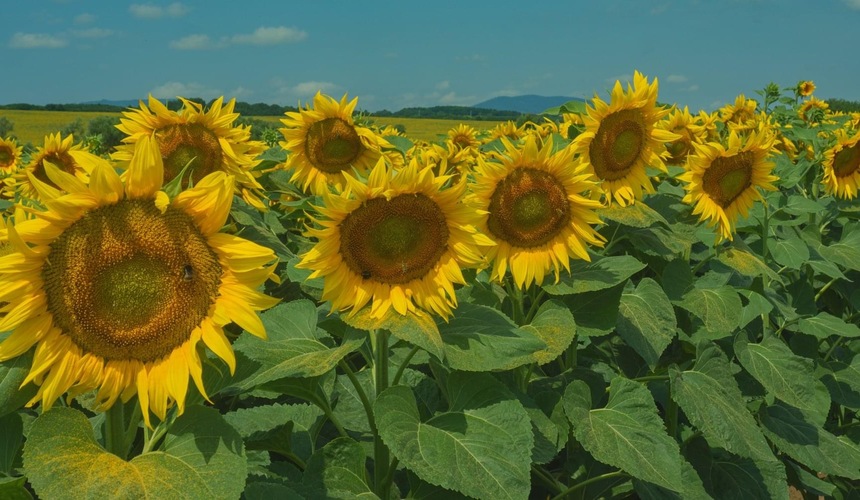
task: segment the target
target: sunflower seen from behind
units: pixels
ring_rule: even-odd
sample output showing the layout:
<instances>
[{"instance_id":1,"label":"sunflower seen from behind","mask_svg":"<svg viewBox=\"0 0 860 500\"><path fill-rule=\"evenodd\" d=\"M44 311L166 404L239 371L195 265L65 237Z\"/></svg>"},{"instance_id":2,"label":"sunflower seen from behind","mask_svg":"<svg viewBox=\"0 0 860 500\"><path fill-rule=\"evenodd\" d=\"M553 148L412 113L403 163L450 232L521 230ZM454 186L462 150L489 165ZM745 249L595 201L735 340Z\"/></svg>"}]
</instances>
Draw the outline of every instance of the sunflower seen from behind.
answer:
<instances>
[{"instance_id":1,"label":"sunflower seen from behind","mask_svg":"<svg viewBox=\"0 0 860 500\"><path fill-rule=\"evenodd\" d=\"M314 97L312 108L310 104L296 112L287 112L282 122L284 127L279 129L285 140L280 145L290 153L284 167L293 172L291 182L297 183L302 189L318 195L328 191L330 186L339 189L345 184L345 174L349 175L355 172L362 176L373 167L382 155L382 148L391 146L385 140L369 128L358 125L352 117L358 101L357 97L348 102L346 94L338 101L319 92Z\"/></svg>"},{"instance_id":2,"label":"sunflower seen from behind","mask_svg":"<svg viewBox=\"0 0 860 500\"><path fill-rule=\"evenodd\" d=\"M109 164L96 164L88 183L49 165L47 175L67 193L43 200L45 211L33 211L35 218L7 224L8 238L15 252L0 258L0 301L7 301L7 315L0 320L0 331L12 332L0 345L0 362L19 356L35 347L32 365L24 382L40 386L30 405L40 402L47 411L64 392L71 397L96 389L96 407L104 411L120 399L125 402L137 393L146 424L150 426L150 412L163 420L174 403L182 414L190 378L204 397L200 342L235 370L235 357L223 328L232 321L256 336L265 337L265 330L256 312L274 305L277 301L255 290L271 275L276 258L271 250L232 235L219 232L228 217L234 190L233 179L223 172L214 172L171 199L161 190L164 174L160 150L154 137L140 137L123 181Z\"/></svg>"},{"instance_id":3,"label":"sunflower seen from behind","mask_svg":"<svg viewBox=\"0 0 860 500\"><path fill-rule=\"evenodd\" d=\"M520 147L503 139L505 150L496 161L479 161L474 173L475 182L471 190L481 214L481 230L495 242L486 255L492 261L491 280L502 281L509 269L516 285L522 289L532 283L541 284L546 274L553 271L557 281L561 269L569 270L569 259L589 260L588 245L603 246L603 238L592 228L602 223L595 210L603 205L596 199L601 193L595 178L584 164L574 162L572 149L568 147L553 152L552 139L541 145L538 138L529 135Z\"/></svg>"},{"instance_id":4,"label":"sunflower seen from behind","mask_svg":"<svg viewBox=\"0 0 860 500\"><path fill-rule=\"evenodd\" d=\"M462 202L466 187L465 178L452 182L451 176L436 176L432 165L421 166L414 159L404 168L393 172L381 159L364 182L344 173L347 186L343 191L322 192L323 206L318 207L317 226L308 230L308 235L316 239L315 245L302 255L297 267L312 270L310 279L321 277L325 281L321 299L331 302L332 311L347 311L350 317L368 305L371 318L380 320L391 314L408 315L429 312L448 319L457 304L454 286L465 282L461 269L483 264L483 248L493 244L476 230L477 214L473 206Z\"/></svg>"},{"instance_id":5,"label":"sunflower seen from behind","mask_svg":"<svg viewBox=\"0 0 860 500\"><path fill-rule=\"evenodd\" d=\"M177 111L169 110L160 100L150 96L147 105L141 101L138 108L124 112L118 129L127 135L111 157L120 161L130 160L136 144L142 138L155 135L164 166L164 183L170 183L185 170L181 186L195 185L204 177L214 172L223 172L235 178L236 193L248 203L260 210L266 209L266 198L253 170L260 161L256 159L265 149L265 143L250 140L250 127L234 124L240 115L234 112L235 98L225 104L222 96L216 99L205 110L202 104L181 98L182 108Z\"/></svg>"},{"instance_id":6,"label":"sunflower seen from behind","mask_svg":"<svg viewBox=\"0 0 860 500\"><path fill-rule=\"evenodd\" d=\"M666 130L660 129L656 125L669 111L657 105L658 82L656 78L649 84L645 76L636 70L632 86L628 84L626 92L618 80L612 90L610 104L595 96L592 102L593 106L587 106L587 115L583 116L586 130L577 136L573 144L581 162L589 168L601 182L601 186L609 203L616 202L623 206L631 204L645 193L653 193L653 185L646 171L647 166L666 172L663 158L666 154L665 143L677 140L679 136Z\"/></svg>"},{"instance_id":7,"label":"sunflower seen from behind","mask_svg":"<svg viewBox=\"0 0 860 500\"><path fill-rule=\"evenodd\" d=\"M779 179L771 173L775 165L769 158L774 150L774 136L768 129L763 127L743 137L733 130L729 134L726 145L716 142L694 145L695 153L688 157L687 171L678 178L683 181L686 194L682 201L693 206L693 215L699 215L700 219L716 230L717 242L732 240L738 219L746 216L756 200L763 199L760 190L771 191L778 190L774 183Z\"/></svg>"},{"instance_id":8,"label":"sunflower seen from behind","mask_svg":"<svg viewBox=\"0 0 860 500\"><path fill-rule=\"evenodd\" d=\"M845 199L853 199L857 197L860 184L860 131L850 132L839 128L835 133L836 144L824 152L823 167L824 173L822 181L828 194Z\"/></svg>"}]
</instances>

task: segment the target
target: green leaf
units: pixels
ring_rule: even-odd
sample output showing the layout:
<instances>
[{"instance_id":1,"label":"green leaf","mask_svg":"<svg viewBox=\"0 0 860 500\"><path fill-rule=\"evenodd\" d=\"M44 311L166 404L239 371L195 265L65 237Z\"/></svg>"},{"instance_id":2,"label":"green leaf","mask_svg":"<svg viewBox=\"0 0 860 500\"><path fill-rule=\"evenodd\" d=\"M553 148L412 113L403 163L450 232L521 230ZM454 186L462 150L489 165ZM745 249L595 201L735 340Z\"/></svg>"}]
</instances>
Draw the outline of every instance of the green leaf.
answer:
<instances>
[{"instance_id":1,"label":"green leaf","mask_svg":"<svg viewBox=\"0 0 860 500\"><path fill-rule=\"evenodd\" d=\"M643 202L638 202L623 208L617 204L597 211L602 218L618 222L624 225L639 228L647 228L658 223L669 225L668 221L661 215Z\"/></svg>"},{"instance_id":2,"label":"green leaf","mask_svg":"<svg viewBox=\"0 0 860 500\"><path fill-rule=\"evenodd\" d=\"M95 440L90 423L82 413L69 408L58 407L44 413L33 422L24 449L24 469L35 491L43 498L99 498L107 496L117 498L198 498L231 499L238 498L244 488L247 468L241 437L222 418L216 410L192 405L173 425L165 436L161 451L144 453L127 462L104 450Z\"/></svg>"},{"instance_id":3,"label":"green leaf","mask_svg":"<svg viewBox=\"0 0 860 500\"><path fill-rule=\"evenodd\" d=\"M743 306L736 290L730 286L721 286L717 288L699 288L695 287L688 291L678 305L702 320L710 339L715 340L732 335L739 325L739 312Z\"/></svg>"},{"instance_id":4,"label":"green leaf","mask_svg":"<svg viewBox=\"0 0 860 500\"><path fill-rule=\"evenodd\" d=\"M816 471L844 477L855 480L860 480L860 447L843 437L839 438L821 428L806 421L803 414L798 410L789 406L777 403L766 408L760 413L763 430L769 439L781 450L799 462Z\"/></svg>"},{"instance_id":5,"label":"green leaf","mask_svg":"<svg viewBox=\"0 0 860 500\"><path fill-rule=\"evenodd\" d=\"M670 382L672 399L676 401L691 423L702 432L705 438L712 447L719 447L741 456L766 461L775 459L752 414L747 410L745 401L733 376L732 364L714 343L704 342L698 346L698 354L694 367L689 370L681 371L675 367L670 368Z\"/></svg>"},{"instance_id":6,"label":"green leaf","mask_svg":"<svg viewBox=\"0 0 860 500\"><path fill-rule=\"evenodd\" d=\"M860 408L860 356L854 356L850 364L839 361L831 361L823 363L819 366L816 372L829 391L833 401L856 410Z\"/></svg>"},{"instance_id":7,"label":"green leaf","mask_svg":"<svg viewBox=\"0 0 860 500\"><path fill-rule=\"evenodd\" d=\"M730 267L742 275L750 277L767 276L773 281L782 282L781 277L756 255L750 252L737 248L732 247L720 253L718 260Z\"/></svg>"},{"instance_id":8,"label":"green leaf","mask_svg":"<svg viewBox=\"0 0 860 500\"><path fill-rule=\"evenodd\" d=\"M366 457L362 447L359 443L349 438L339 437L331 441L315 453L308 462L302 481L303 485L319 493L319 498L339 498L352 499L359 495L372 493L367 484L365 464Z\"/></svg>"},{"instance_id":9,"label":"green leaf","mask_svg":"<svg viewBox=\"0 0 860 500\"><path fill-rule=\"evenodd\" d=\"M442 338L437 324L429 314L419 313L406 315L390 314L381 320L370 317L370 308L366 307L352 315L345 314L340 316L344 322L353 327L364 330L384 329L389 331L393 336L422 348L440 359L444 358L444 348Z\"/></svg>"},{"instance_id":10,"label":"green leaf","mask_svg":"<svg viewBox=\"0 0 860 500\"><path fill-rule=\"evenodd\" d=\"M383 441L404 466L426 482L476 498L511 499L527 498L531 489L530 478L530 458L533 442L530 418L517 400L507 400L477 408L439 414L424 423L420 421L415 397L409 387L397 386L385 390L378 396L374 406L375 419Z\"/></svg>"},{"instance_id":11,"label":"green leaf","mask_svg":"<svg viewBox=\"0 0 860 500\"><path fill-rule=\"evenodd\" d=\"M243 354L255 363L255 373L242 381L240 387L249 388L271 381L287 377L314 377L325 373L334 368L343 357L359 348L365 341L366 335L362 332L353 330L346 333L339 346L332 347L321 341L327 334L317 327L317 312L313 303L305 299L281 304L263 313L261 317L269 338L264 340L248 334L241 336L234 344L234 349Z\"/></svg>"},{"instance_id":12,"label":"green leaf","mask_svg":"<svg viewBox=\"0 0 860 500\"><path fill-rule=\"evenodd\" d=\"M623 470L638 479L678 492L685 491L680 471L683 461L677 443L667 435L649 390L643 384L620 377L615 377L610 384L608 404L603 408L591 409L591 394L586 384L580 381L573 381L564 393L564 407L578 441L595 459Z\"/></svg>"},{"instance_id":13,"label":"green leaf","mask_svg":"<svg viewBox=\"0 0 860 500\"><path fill-rule=\"evenodd\" d=\"M29 372L32 361L32 349L26 353L17 357L0 363L0 416L13 412L24 406L36 393L38 389L35 384L30 383L23 387L20 386ZM0 342L2 342L8 334L0 334Z\"/></svg>"},{"instance_id":14,"label":"green leaf","mask_svg":"<svg viewBox=\"0 0 860 500\"><path fill-rule=\"evenodd\" d=\"M522 326L522 330L529 332L544 343L547 347L533 353L532 359L540 365L547 363L555 359L567 349L575 337L577 326L570 310L561 303L554 300L549 300L541 305L530 324Z\"/></svg>"},{"instance_id":15,"label":"green leaf","mask_svg":"<svg viewBox=\"0 0 860 500\"><path fill-rule=\"evenodd\" d=\"M570 263L570 273L561 273L559 283L542 286L547 293L554 295L565 295L602 290L624 282L633 275L645 268L645 264L630 256L623 255L619 256L603 257L593 255L591 262L576 260Z\"/></svg>"},{"instance_id":16,"label":"green leaf","mask_svg":"<svg viewBox=\"0 0 860 500\"><path fill-rule=\"evenodd\" d=\"M674 309L665 293L657 282L649 278L643 278L635 289L622 295L619 310L618 322L616 328L619 334L629 346L633 348L646 362L653 371L656 366L662 353L675 337L676 319Z\"/></svg>"},{"instance_id":17,"label":"green leaf","mask_svg":"<svg viewBox=\"0 0 860 500\"><path fill-rule=\"evenodd\" d=\"M550 348L537 334L534 327L521 329L500 311L484 306L462 303L448 322L438 325L445 345L445 356L448 366L456 370L475 371L507 370L532 362L539 353Z\"/></svg>"},{"instance_id":18,"label":"green leaf","mask_svg":"<svg viewBox=\"0 0 860 500\"><path fill-rule=\"evenodd\" d=\"M26 481L26 477L0 477L0 498L7 500L32 500L33 497L25 487Z\"/></svg>"},{"instance_id":19,"label":"green leaf","mask_svg":"<svg viewBox=\"0 0 860 500\"><path fill-rule=\"evenodd\" d=\"M790 269L799 270L810 258L810 253L807 244L799 238L794 235L786 239L777 239L769 241L768 248L773 258L777 263Z\"/></svg>"},{"instance_id":20,"label":"green leaf","mask_svg":"<svg viewBox=\"0 0 860 500\"><path fill-rule=\"evenodd\" d=\"M823 425L830 407L830 398L825 385L814 377L814 368L811 360L796 355L781 341L774 337L767 337L757 344L749 343L740 335L735 343L735 353L742 366L775 397L801 410L818 425Z\"/></svg>"},{"instance_id":21,"label":"green leaf","mask_svg":"<svg viewBox=\"0 0 860 500\"><path fill-rule=\"evenodd\" d=\"M19 414L15 413L11 413L0 418L0 450L0 477L3 474L9 475L14 466L23 442L23 423Z\"/></svg>"},{"instance_id":22,"label":"green leaf","mask_svg":"<svg viewBox=\"0 0 860 500\"><path fill-rule=\"evenodd\" d=\"M825 312L821 312L814 317L801 319L797 325L797 329L803 333L814 336L819 339L826 339L831 336L853 338L860 337L860 329L857 325L848 323L841 319Z\"/></svg>"}]
</instances>

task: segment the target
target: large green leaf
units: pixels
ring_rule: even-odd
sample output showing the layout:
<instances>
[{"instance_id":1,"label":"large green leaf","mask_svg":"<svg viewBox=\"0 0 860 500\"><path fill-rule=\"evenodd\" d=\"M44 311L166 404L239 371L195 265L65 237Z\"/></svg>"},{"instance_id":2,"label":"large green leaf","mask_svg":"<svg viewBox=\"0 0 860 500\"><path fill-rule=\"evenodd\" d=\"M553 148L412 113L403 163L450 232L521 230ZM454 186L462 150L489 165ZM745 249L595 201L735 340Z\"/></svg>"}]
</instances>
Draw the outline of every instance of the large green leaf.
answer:
<instances>
[{"instance_id":1,"label":"large green leaf","mask_svg":"<svg viewBox=\"0 0 860 500\"><path fill-rule=\"evenodd\" d=\"M341 316L342 320L352 327L368 331L378 329L388 330L395 337L422 348L440 359L444 359L444 350L442 338L436 323L429 314L421 312L407 315L393 314L386 315L384 319L375 319L370 316L370 308L366 307L352 315L345 314Z\"/></svg>"},{"instance_id":2,"label":"large green leaf","mask_svg":"<svg viewBox=\"0 0 860 500\"><path fill-rule=\"evenodd\" d=\"M710 445L714 447L720 447L741 456L766 461L775 458L751 413L746 408L745 401L733 376L732 365L715 344L702 342L699 346L695 365L689 370L681 371L675 367L670 368L671 395L693 425L701 431Z\"/></svg>"},{"instance_id":3,"label":"large green leaf","mask_svg":"<svg viewBox=\"0 0 860 500\"><path fill-rule=\"evenodd\" d=\"M22 388L21 385L28 373L32 362L32 350L27 353L6 361L0 362L0 416L15 411L25 405L37 392L36 384L30 383ZM0 334L0 343L9 335L7 334Z\"/></svg>"},{"instance_id":4,"label":"large green leaf","mask_svg":"<svg viewBox=\"0 0 860 500\"><path fill-rule=\"evenodd\" d=\"M800 411L784 404L777 403L764 409L761 413L761 422L766 435L778 448L799 462L818 472L840 476L860 481L860 447L843 437L839 438L821 428L808 422Z\"/></svg>"},{"instance_id":5,"label":"large green leaf","mask_svg":"<svg viewBox=\"0 0 860 500\"><path fill-rule=\"evenodd\" d=\"M665 293L657 282L649 278L643 278L635 289L622 294L619 310L618 322L616 328L619 334L629 346L633 348L646 362L653 371L656 366L662 353L675 337L676 321L675 312L673 307Z\"/></svg>"},{"instance_id":6,"label":"large green leaf","mask_svg":"<svg viewBox=\"0 0 860 500\"><path fill-rule=\"evenodd\" d=\"M534 328L520 328L500 311L484 306L462 303L448 322L438 325L445 347L445 357L448 365L455 370L476 371L507 370L534 361L536 354L548 350L549 346L538 336Z\"/></svg>"},{"instance_id":7,"label":"large green leaf","mask_svg":"<svg viewBox=\"0 0 860 500\"><path fill-rule=\"evenodd\" d=\"M530 491L530 468L533 439L529 417L517 400L506 400L484 406L439 414L425 422L420 421L415 397L408 387L396 386L385 390L378 396L374 406L375 419L383 441L402 464L426 482L476 498L499 499L508 498L513 499L526 498Z\"/></svg>"},{"instance_id":8,"label":"large green leaf","mask_svg":"<svg viewBox=\"0 0 860 500\"><path fill-rule=\"evenodd\" d=\"M801 332L823 340L831 336L846 337L851 338L860 337L860 328L856 324L848 323L837 317L821 311L819 314L813 317L801 319L797 325L797 329Z\"/></svg>"},{"instance_id":9,"label":"large green leaf","mask_svg":"<svg viewBox=\"0 0 860 500\"><path fill-rule=\"evenodd\" d=\"M715 340L732 335L738 326L742 305L739 295L733 287L724 285L716 288L701 288L695 287L689 290L677 304L702 320L705 329L710 339Z\"/></svg>"},{"instance_id":10,"label":"large green leaf","mask_svg":"<svg viewBox=\"0 0 860 500\"><path fill-rule=\"evenodd\" d=\"M570 273L561 273L559 283L542 286L546 292L555 295L565 295L602 290L623 283L634 274L644 269L645 264L633 257L624 255L618 256L603 257L592 255L591 262L576 260L570 263Z\"/></svg>"},{"instance_id":11,"label":"large green leaf","mask_svg":"<svg viewBox=\"0 0 860 500\"><path fill-rule=\"evenodd\" d=\"M351 499L361 496L369 498L375 498L367 483L365 464L366 457L362 447L359 443L349 438L341 437L331 441L315 453L308 462L302 480L303 486L316 493L314 496L320 498L338 498Z\"/></svg>"},{"instance_id":12,"label":"large green leaf","mask_svg":"<svg viewBox=\"0 0 860 500\"><path fill-rule=\"evenodd\" d=\"M564 407L578 441L596 460L620 468L634 477L677 492L685 491L680 470L683 462L677 443L666 432L650 392L643 384L620 377L615 377L610 384L608 404L603 408L592 409L590 389L582 381L573 381L564 393Z\"/></svg>"},{"instance_id":13,"label":"large green leaf","mask_svg":"<svg viewBox=\"0 0 860 500\"><path fill-rule=\"evenodd\" d=\"M70 408L55 408L41 415L32 425L24 449L24 469L35 491L43 498L194 498L237 499L244 488L247 469L241 437L227 424L216 410L199 406L186 408L185 414L178 418L165 436L161 451L144 453L127 462L103 449L95 440L91 424L83 414Z\"/></svg>"},{"instance_id":14,"label":"large green leaf","mask_svg":"<svg viewBox=\"0 0 860 500\"><path fill-rule=\"evenodd\" d=\"M0 475L9 475L13 468L24 438L23 431L23 423L19 414L15 413L11 413L0 418Z\"/></svg>"},{"instance_id":15,"label":"large green leaf","mask_svg":"<svg viewBox=\"0 0 860 500\"><path fill-rule=\"evenodd\" d=\"M234 349L249 358L255 364L255 372L242 381L240 387L249 388L271 381L287 377L314 377L325 373L334 368L341 359L358 348L365 340L366 336L363 332L355 330L348 331L338 346L331 346L332 342L324 343L327 334L317 327L317 310L312 302L305 299L281 304L262 314L261 318L267 330L268 339L264 340L251 335L243 335L234 344Z\"/></svg>"},{"instance_id":16,"label":"large green leaf","mask_svg":"<svg viewBox=\"0 0 860 500\"><path fill-rule=\"evenodd\" d=\"M774 337L768 337L757 344L748 342L743 336L739 336L735 343L735 352L741 364L769 393L783 401L802 410L816 425L823 425L830 407L830 399L826 386L814 376L814 367L811 360L796 355L781 341Z\"/></svg>"}]
</instances>

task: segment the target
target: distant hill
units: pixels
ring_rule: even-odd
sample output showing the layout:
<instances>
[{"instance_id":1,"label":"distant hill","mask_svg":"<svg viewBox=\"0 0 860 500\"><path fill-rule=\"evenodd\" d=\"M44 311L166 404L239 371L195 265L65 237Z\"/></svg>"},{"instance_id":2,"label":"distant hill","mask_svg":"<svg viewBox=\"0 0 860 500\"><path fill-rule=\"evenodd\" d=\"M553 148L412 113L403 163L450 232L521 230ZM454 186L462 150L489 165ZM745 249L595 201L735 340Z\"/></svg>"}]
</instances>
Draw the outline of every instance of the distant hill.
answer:
<instances>
[{"instance_id":1,"label":"distant hill","mask_svg":"<svg viewBox=\"0 0 860 500\"><path fill-rule=\"evenodd\" d=\"M561 105L570 101L585 101L584 99L575 97L557 96L523 95L518 96L504 96L496 97L476 104L472 107L511 111L515 111L521 113L527 113L538 114L549 108Z\"/></svg>"}]
</instances>

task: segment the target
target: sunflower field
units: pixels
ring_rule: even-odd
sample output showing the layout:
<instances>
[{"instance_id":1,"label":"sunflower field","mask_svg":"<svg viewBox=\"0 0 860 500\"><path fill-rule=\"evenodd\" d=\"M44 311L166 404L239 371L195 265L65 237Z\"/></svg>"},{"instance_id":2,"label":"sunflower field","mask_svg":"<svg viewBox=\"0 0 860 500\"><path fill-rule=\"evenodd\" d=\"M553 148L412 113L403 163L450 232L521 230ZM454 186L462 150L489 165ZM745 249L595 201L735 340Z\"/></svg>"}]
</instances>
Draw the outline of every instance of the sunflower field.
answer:
<instances>
[{"instance_id":1,"label":"sunflower field","mask_svg":"<svg viewBox=\"0 0 860 500\"><path fill-rule=\"evenodd\" d=\"M808 80L786 89L770 83L754 100L743 95L713 113L658 103L658 81L636 72L632 82L617 82L609 94L545 111L543 122L504 123L484 131L462 123L434 141L420 140L355 113L358 98L317 96L279 121L280 145L251 141L250 127L238 123L233 100L218 99L206 106L188 100L175 112L153 97L122 114L123 144L101 156L70 135L48 133L43 145L25 154L14 138L0 138L0 498L279 498L548 499L858 498L860 488L860 238L860 115L833 112Z\"/></svg>"}]
</instances>

